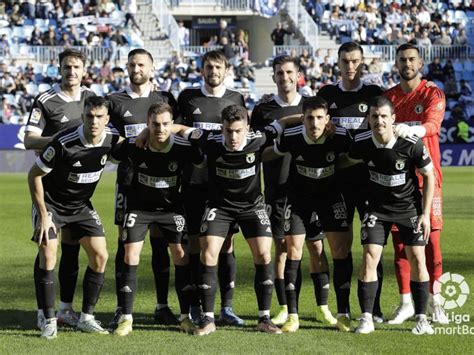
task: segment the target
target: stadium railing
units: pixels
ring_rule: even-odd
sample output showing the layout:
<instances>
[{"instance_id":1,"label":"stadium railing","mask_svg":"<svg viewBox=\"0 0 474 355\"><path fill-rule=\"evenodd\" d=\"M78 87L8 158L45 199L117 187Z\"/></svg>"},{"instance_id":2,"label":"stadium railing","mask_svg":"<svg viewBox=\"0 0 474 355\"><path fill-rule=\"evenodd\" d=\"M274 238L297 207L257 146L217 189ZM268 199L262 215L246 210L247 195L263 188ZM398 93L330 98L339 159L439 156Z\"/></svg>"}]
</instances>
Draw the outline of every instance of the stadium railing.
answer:
<instances>
[{"instance_id":1,"label":"stadium railing","mask_svg":"<svg viewBox=\"0 0 474 355\"><path fill-rule=\"evenodd\" d=\"M152 10L153 14L158 18L161 30L166 33L171 44L174 50L178 51L180 47L179 44L179 27L174 17L171 13L168 6L169 1L167 2L160 0L153 0L152 5Z\"/></svg>"},{"instance_id":2,"label":"stadium railing","mask_svg":"<svg viewBox=\"0 0 474 355\"><path fill-rule=\"evenodd\" d=\"M165 0L168 6L172 7L185 5L186 6L215 6L223 8L230 10L243 10L254 11L254 0Z\"/></svg>"},{"instance_id":3,"label":"stadium railing","mask_svg":"<svg viewBox=\"0 0 474 355\"><path fill-rule=\"evenodd\" d=\"M199 57L209 51L216 50L221 50L223 46L181 46L181 51L184 57ZM244 50L244 48L240 46L233 46L234 52L235 52L237 56L242 57Z\"/></svg>"},{"instance_id":4,"label":"stadium railing","mask_svg":"<svg viewBox=\"0 0 474 355\"><path fill-rule=\"evenodd\" d=\"M295 51L298 56L302 54L304 50L308 50L308 51L312 56L313 54L313 47L308 45L307 46L295 45L282 45L280 46L273 46L273 57L280 55L286 54L289 55L293 52Z\"/></svg>"},{"instance_id":5,"label":"stadium railing","mask_svg":"<svg viewBox=\"0 0 474 355\"><path fill-rule=\"evenodd\" d=\"M288 0L286 3L286 9L296 28L298 28L301 33L304 37L307 44L312 47L314 51L319 48L319 31L317 25L301 3L300 0Z\"/></svg>"}]
</instances>

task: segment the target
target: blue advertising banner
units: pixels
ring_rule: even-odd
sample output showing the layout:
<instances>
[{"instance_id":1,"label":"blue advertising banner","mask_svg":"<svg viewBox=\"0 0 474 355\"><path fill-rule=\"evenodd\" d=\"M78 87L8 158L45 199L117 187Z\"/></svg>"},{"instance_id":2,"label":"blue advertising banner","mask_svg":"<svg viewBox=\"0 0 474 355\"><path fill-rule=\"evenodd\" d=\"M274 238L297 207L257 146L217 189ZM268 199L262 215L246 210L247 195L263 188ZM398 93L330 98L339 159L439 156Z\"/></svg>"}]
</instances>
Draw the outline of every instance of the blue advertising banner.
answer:
<instances>
[{"instance_id":1,"label":"blue advertising banner","mask_svg":"<svg viewBox=\"0 0 474 355\"><path fill-rule=\"evenodd\" d=\"M25 125L8 125L2 124L0 127L0 150L25 149L23 142L24 142L24 137Z\"/></svg>"}]
</instances>

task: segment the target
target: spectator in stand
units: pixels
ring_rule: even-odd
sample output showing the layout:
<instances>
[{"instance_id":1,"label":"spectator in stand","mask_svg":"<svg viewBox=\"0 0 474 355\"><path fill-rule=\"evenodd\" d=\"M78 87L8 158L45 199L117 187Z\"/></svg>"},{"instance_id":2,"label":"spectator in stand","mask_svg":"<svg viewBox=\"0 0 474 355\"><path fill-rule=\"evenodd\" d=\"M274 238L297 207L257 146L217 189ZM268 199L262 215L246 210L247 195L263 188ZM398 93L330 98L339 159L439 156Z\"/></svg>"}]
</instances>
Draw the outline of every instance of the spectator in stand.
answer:
<instances>
[{"instance_id":1,"label":"spectator in stand","mask_svg":"<svg viewBox=\"0 0 474 355\"><path fill-rule=\"evenodd\" d=\"M11 94L15 93L16 87L16 85L14 79L10 74L10 73L6 71L6 72L3 73L3 77L0 77L0 94Z\"/></svg>"},{"instance_id":2,"label":"spectator in stand","mask_svg":"<svg viewBox=\"0 0 474 355\"><path fill-rule=\"evenodd\" d=\"M443 69L439 57L435 57L432 63L429 64L428 68L428 72L427 76L429 80L435 81L435 80L443 82Z\"/></svg>"},{"instance_id":3,"label":"spectator in stand","mask_svg":"<svg viewBox=\"0 0 474 355\"><path fill-rule=\"evenodd\" d=\"M105 80L107 81L111 81L112 77L112 71L111 62L108 60L104 60L100 69L100 77L107 79Z\"/></svg>"},{"instance_id":4,"label":"spectator in stand","mask_svg":"<svg viewBox=\"0 0 474 355\"><path fill-rule=\"evenodd\" d=\"M108 17L115 11L116 7L116 5L110 0L101 0L99 5L98 9L100 16L107 17Z\"/></svg>"},{"instance_id":5,"label":"spectator in stand","mask_svg":"<svg viewBox=\"0 0 474 355\"><path fill-rule=\"evenodd\" d=\"M10 57L10 45L6 34L3 34L0 40L0 56Z\"/></svg>"},{"instance_id":6,"label":"spectator in stand","mask_svg":"<svg viewBox=\"0 0 474 355\"><path fill-rule=\"evenodd\" d=\"M84 12L84 9L82 4L80 0L74 0L74 2L72 6L72 12L74 17L76 17L83 16Z\"/></svg>"},{"instance_id":7,"label":"spectator in stand","mask_svg":"<svg viewBox=\"0 0 474 355\"><path fill-rule=\"evenodd\" d=\"M44 78L44 82L51 84L52 84L58 81L59 75L59 67L57 63L56 59L52 59L48 65L46 69L46 77Z\"/></svg>"},{"instance_id":8,"label":"spectator in stand","mask_svg":"<svg viewBox=\"0 0 474 355\"><path fill-rule=\"evenodd\" d=\"M281 22L278 22L276 28L272 31L271 35L271 39L273 42L275 46L279 46L284 45L284 39L285 35L290 35L294 34L286 29L284 29Z\"/></svg>"},{"instance_id":9,"label":"spectator in stand","mask_svg":"<svg viewBox=\"0 0 474 355\"><path fill-rule=\"evenodd\" d=\"M13 114L13 110L10 104L8 103L7 98L3 97L1 98L0 111L1 123L6 124L10 124L10 118L11 120Z\"/></svg>"},{"instance_id":10,"label":"spectator in stand","mask_svg":"<svg viewBox=\"0 0 474 355\"><path fill-rule=\"evenodd\" d=\"M310 63L309 67L306 72L307 77L311 80L313 79L317 80L321 79L322 71L321 73L321 68L319 62L316 58L313 58Z\"/></svg>"},{"instance_id":11,"label":"spectator in stand","mask_svg":"<svg viewBox=\"0 0 474 355\"><path fill-rule=\"evenodd\" d=\"M44 33L43 37L42 44L46 46L56 46L59 44L57 40L55 30L53 27L49 27L48 31Z\"/></svg>"},{"instance_id":12,"label":"spectator in stand","mask_svg":"<svg viewBox=\"0 0 474 355\"><path fill-rule=\"evenodd\" d=\"M185 74L185 80L191 83L191 84L198 83L201 79L201 74L200 70L197 66L196 60L192 59L191 59Z\"/></svg>"},{"instance_id":13,"label":"spectator in stand","mask_svg":"<svg viewBox=\"0 0 474 355\"><path fill-rule=\"evenodd\" d=\"M35 26L33 32L32 31L30 42L29 40L28 44L36 46L43 45L43 34L38 26Z\"/></svg>"},{"instance_id":14,"label":"spectator in stand","mask_svg":"<svg viewBox=\"0 0 474 355\"><path fill-rule=\"evenodd\" d=\"M24 22L25 16L21 13L19 4L14 4L12 10L12 11L9 17L9 21L12 26L22 26Z\"/></svg>"},{"instance_id":15,"label":"spectator in stand","mask_svg":"<svg viewBox=\"0 0 474 355\"><path fill-rule=\"evenodd\" d=\"M300 66L300 71L305 75L307 75L307 69L308 69L310 65L312 60L312 56L310 55L309 50L305 48L304 50L303 48L303 53L299 56Z\"/></svg>"},{"instance_id":16,"label":"spectator in stand","mask_svg":"<svg viewBox=\"0 0 474 355\"><path fill-rule=\"evenodd\" d=\"M22 13L29 19L33 19L35 18L35 14L36 0L22 0L20 1Z\"/></svg>"},{"instance_id":17,"label":"spectator in stand","mask_svg":"<svg viewBox=\"0 0 474 355\"><path fill-rule=\"evenodd\" d=\"M418 46L423 47L429 47L433 44L432 43L429 37L429 31L426 29L424 29L421 34L421 38L417 39L416 41Z\"/></svg>"},{"instance_id":18,"label":"spectator in stand","mask_svg":"<svg viewBox=\"0 0 474 355\"><path fill-rule=\"evenodd\" d=\"M447 78L449 76L455 76L455 70L451 59L448 59L444 67L443 68L443 74L444 78Z\"/></svg>"},{"instance_id":19,"label":"spectator in stand","mask_svg":"<svg viewBox=\"0 0 474 355\"><path fill-rule=\"evenodd\" d=\"M255 80L255 71L253 67L248 59L245 59L241 61L239 65L236 69L236 76L238 81L239 79L242 83L243 87L249 87L250 83L248 82L254 82Z\"/></svg>"},{"instance_id":20,"label":"spectator in stand","mask_svg":"<svg viewBox=\"0 0 474 355\"><path fill-rule=\"evenodd\" d=\"M417 22L421 25L423 26L426 25L430 22L431 22L431 14L427 7L422 5L421 8L416 17Z\"/></svg>"},{"instance_id":21,"label":"spectator in stand","mask_svg":"<svg viewBox=\"0 0 474 355\"><path fill-rule=\"evenodd\" d=\"M235 61L236 55L232 46L229 42L227 36L226 38L225 36L221 38L220 43L222 47L222 51L229 62L233 65L235 64Z\"/></svg>"},{"instance_id":22,"label":"spectator in stand","mask_svg":"<svg viewBox=\"0 0 474 355\"><path fill-rule=\"evenodd\" d=\"M245 31L241 29L239 29L236 34L236 39L235 43L238 47L242 48L242 53L241 58L244 59L249 59L249 48L247 43Z\"/></svg>"},{"instance_id":23,"label":"spectator in stand","mask_svg":"<svg viewBox=\"0 0 474 355\"><path fill-rule=\"evenodd\" d=\"M367 35L365 27L361 24L360 24L357 29L352 31L352 33L351 37L352 41L356 42L362 45L367 44Z\"/></svg>"},{"instance_id":24,"label":"spectator in stand","mask_svg":"<svg viewBox=\"0 0 474 355\"><path fill-rule=\"evenodd\" d=\"M368 73L371 74L381 74L383 73L383 69L379 59L378 57L374 57L368 67Z\"/></svg>"},{"instance_id":25,"label":"spectator in stand","mask_svg":"<svg viewBox=\"0 0 474 355\"><path fill-rule=\"evenodd\" d=\"M441 27L441 36L435 40L434 44L437 45L443 45L448 46L452 44L452 40L450 36L448 34L446 30L447 29L443 27L442 29Z\"/></svg>"},{"instance_id":26,"label":"spectator in stand","mask_svg":"<svg viewBox=\"0 0 474 355\"><path fill-rule=\"evenodd\" d=\"M125 0L124 4L125 6L126 11L125 16L125 22L124 27L127 28L128 26L129 21L131 21L133 26L140 32L141 32L141 30L135 19L135 16L138 10L137 7L137 1L135 0Z\"/></svg>"},{"instance_id":27,"label":"spectator in stand","mask_svg":"<svg viewBox=\"0 0 474 355\"><path fill-rule=\"evenodd\" d=\"M65 48L70 48L70 47L78 45L73 38L71 38L67 32L63 32L61 36L61 38L59 42L59 45L64 47Z\"/></svg>"},{"instance_id":28,"label":"spectator in stand","mask_svg":"<svg viewBox=\"0 0 474 355\"><path fill-rule=\"evenodd\" d=\"M188 46L189 44L189 40L190 34L189 29L184 26L184 23L181 19L178 23L178 37L179 45L182 46Z\"/></svg>"},{"instance_id":29,"label":"spectator in stand","mask_svg":"<svg viewBox=\"0 0 474 355\"><path fill-rule=\"evenodd\" d=\"M111 55L109 59L112 63L116 59L119 48L124 46L128 46L130 44L129 43L123 32L121 28L117 28L116 32L114 33L110 39L111 51Z\"/></svg>"},{"instance_id":30,"label":"spectator in stand","mask_svg":"<svg viewBox=\"0 0 474 355\"><path fill-rule=\"evenodd\" d=\"M455 45L465 45L469 42L468 41L465 29L463 27L461 30L460 28L458 35L453 38L453 40L452 44Z\"/></svg>"},{"instance_id":31,"label":"spectator in stand","mask_svg":"<svg viewBox=\"0 0 474 355\"><path fill-rule=\"evenodd\" d=\"M233 43L233 38L234 36L232 32L228 27L227 21L223 20L220 20L219 25L220 28L219 29L218 37L219 43L223 44L222 43L222 38L227 38L227 43Z\"/></svg>"},{"instance_id":32,"label":"spectator in stand","mask_svg":"<svg viewBox=\"0 0 474 355\"><path fill-rule=\"evenodd\" d=\"M329 62L329 56L326 56L325 55L323 64L321 66L321 77L323 82L325 82L328 80L334 81L333 80L333 67Z\"/></svg>"},{"instance_id":33,"label":"spectator in stand","mask_svg":"<svg viewBox=\"0 0 474 355\"><path fill-rule=\"evenodd\" d=\"M445 95L447 99L451 99L456 100L459 98L460 94L459 90L458 85L455 79L454 72L451 74L449 74L445 76L444 89Z\"/></svg>"}]
</instances>

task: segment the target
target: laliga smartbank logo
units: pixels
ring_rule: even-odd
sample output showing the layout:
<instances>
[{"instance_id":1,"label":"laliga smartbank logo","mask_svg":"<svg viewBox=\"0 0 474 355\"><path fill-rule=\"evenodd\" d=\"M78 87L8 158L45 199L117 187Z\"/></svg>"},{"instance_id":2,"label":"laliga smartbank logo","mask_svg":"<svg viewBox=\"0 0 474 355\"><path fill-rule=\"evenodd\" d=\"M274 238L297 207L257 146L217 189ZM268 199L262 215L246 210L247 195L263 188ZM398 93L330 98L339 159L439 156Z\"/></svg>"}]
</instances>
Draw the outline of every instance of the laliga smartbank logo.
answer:
<instances>
[{"instance_id":1,"label":"laliga smartbank logo","mask_svg":"<svg viewBox=\"0 0 474 355\"><path fill-rule=\"evenodd\" d=\"M450 326L446 327L435 327L435 334L454 335L474 335L474 327L469 325L471 318L469 314L462 314L456 313L452 310L463 307L467 300L470 294L470 289L468 284L462 275L448 272L442 275L439 279L434 282L433 289L433 293L439 297L440 305L447 311L451 311L450 313L446 312L449 320Z\"/></svg>"}]
</instances>

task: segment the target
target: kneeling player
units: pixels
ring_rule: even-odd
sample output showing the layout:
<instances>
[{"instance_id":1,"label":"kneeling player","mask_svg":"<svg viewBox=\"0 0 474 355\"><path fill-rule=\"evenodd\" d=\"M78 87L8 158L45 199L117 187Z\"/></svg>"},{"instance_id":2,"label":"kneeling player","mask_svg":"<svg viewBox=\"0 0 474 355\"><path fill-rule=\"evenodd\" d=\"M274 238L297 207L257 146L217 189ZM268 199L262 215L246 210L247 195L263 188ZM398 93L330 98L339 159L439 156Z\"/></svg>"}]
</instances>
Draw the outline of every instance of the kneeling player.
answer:
<instances>
[{"instance_id":1,"label":"kneeling player","mask_svg":"<svg viewBox=\"0 0 474 355\"><path fill-rule=\"evenodd\" d=\"M288 253L285 268L285 286L289 316L282 328L282 332L295 332L299 327L299 321L297 311L297 298L296 287L297 271L301 262L305 237L312 239L320 239L319 232L315 230L316 220L319 216L322 228L326 233L333 256L344 237L348 229L345 204L335 181L335 163L338 155L348 150L350 141L347 131L343 128L338 128L334 131L327 126L331 125L326 100L314 96L303 103L303 125L285 130L279 142L276 142L273 151L266 149L264 158L281 156L290 152L291 160L289 178L289 189L285 212L285 229ZM323 304L318 307L322 314L324 320L330 324L336 324L336 320L327 308L327 295ZM328 286L329 282L328 273L319 274L321 289L315 290L320 302L324 296L320 294L324 286Z\"/></svg>"},{"instance_id":2,"label":"kneeling player","mask_svg":"<svg viewBox=\"0 0 474 355\"><path fill-rule=\"evenodd\" d=\"M93 310L98 300L101 288L104 282L104 272L108 256L103 226L97 213L93 208L90 199L100 178L109 154L116 144L119 138L118 132L113 132L106 126L109 120L108 111L108 103L103 97L91 97L85 100L84 123L78 127L66 130L58 134L39 157L29 172L28 179L31 195L34 205L34 215L35 229L34 240L38 242L40 259L40 295L43 301L43 311L46 319L42 327L42 338L51 339L57 337L57 322L54 311L55 289L55 277L54 272L58 242L56 231L65 226L70 229L74 238L78 240L85 250L89 261L83 283L83 300L81 316L77 328L85 332L104 334L108 334L93 317Z\"/></svg>"},{"instance_id":3,"label":"kneeling player","mask_svg":"<svg viewBox=\"0 0 474 355\"><path fill-rule=\"evenodd\" d=\"M363 248L363 258L358 288L358 293L362 314L356 333L366 334L375 331L372 317L374 301L378 285L376 268L393 223L399 229L411 267L411 288L415 305L416 327L411 331L415 334L433 334L434 332L426 317L426 309L429 292L429 277L425 261L425 248L430 230L430 211L434 190L434 182L433 165L426 148L418 137L408 138L397 138L393 132L393 124L395 120L394 108L390 100L384 97L376 97L371 103L369 111L369 122L372 130L355 136L354 144L349 156L354 159L362 159L368 168L370 176L368 200L369 206L362 222L361 237ZM419 192L416 168L423 177L423 197Z\"/></svg>"},{"instance_id":4,"label":"kneeling player","mask_svg":"<svg viewBox=\"0 0 474 355\"><path fill-rule=\"evenodd\" d=\"M188 256L183 247L183 241L186 231L186 225L180 192L183 164L192 161L196 163L204 161L198 151L192 148L190 143L182 138L171 134L171 128L173 124L172 109L169 104L162 102L151 105L148 111L148 139L149 149L145 150L136 147L133 139L129 139L123 143L120 149L113 153L113 157L119 160L130 159L133 166L133 177L127 197L127 212L124 220L122 240L125 246L124 262L121 273L121 283L119 291L119 306L122 312L114 334L122 336L128 335L132 330L133 319L132 317L133 303L137 288L137 271L140 255L147 232L152 225L157 227L169 244L175 266L175 285L180 305L181 314L179 319L181 330L188 333L193 333L195 329L188 315L190 304L190 273L188 267Z\"/></svg>"}]
</instances>

